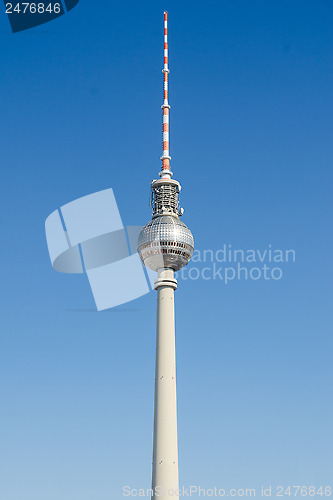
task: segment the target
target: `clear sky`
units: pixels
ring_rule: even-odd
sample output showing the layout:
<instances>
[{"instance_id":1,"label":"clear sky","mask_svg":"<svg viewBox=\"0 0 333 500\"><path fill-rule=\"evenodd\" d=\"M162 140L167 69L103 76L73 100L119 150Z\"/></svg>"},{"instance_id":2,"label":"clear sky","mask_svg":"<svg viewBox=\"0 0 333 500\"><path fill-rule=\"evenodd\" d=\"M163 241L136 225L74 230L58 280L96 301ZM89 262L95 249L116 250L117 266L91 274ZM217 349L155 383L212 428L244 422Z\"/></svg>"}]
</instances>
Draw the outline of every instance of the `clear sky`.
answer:
<instances>
[{"instance_id":1,"label":"clear sky","mask_svg":"<svg viewBox=\"0 0 333 500\"><path fill-rule=\"evenodd\" d=\"M0 364L0 500L119 500L124 485L140 488L150 487L153 409L156 294L152 293L123 306L98 314L85 276L60 275L51 268L44 233L44 220L53 210L79 197L113 187L125 225L143 225L150 219L149 184L160 168L161 136L163 9L169 11L171 135L172 170L183 187L184 220L194 234L197 249L219 250L226 244L238 249L295 249L297 262L284 263L281 280L234 280L227 284L220 280L180 280L176 303L180 483L205 487L259 488L263 485L325 485L333 483L332 312L332 27L333 2L326 0L278 0L102 2L82 0L70 13L38 28L13 35L3 8L0 18L1 60L1 228L2 240Z\"/></svg>"}]
</instances>

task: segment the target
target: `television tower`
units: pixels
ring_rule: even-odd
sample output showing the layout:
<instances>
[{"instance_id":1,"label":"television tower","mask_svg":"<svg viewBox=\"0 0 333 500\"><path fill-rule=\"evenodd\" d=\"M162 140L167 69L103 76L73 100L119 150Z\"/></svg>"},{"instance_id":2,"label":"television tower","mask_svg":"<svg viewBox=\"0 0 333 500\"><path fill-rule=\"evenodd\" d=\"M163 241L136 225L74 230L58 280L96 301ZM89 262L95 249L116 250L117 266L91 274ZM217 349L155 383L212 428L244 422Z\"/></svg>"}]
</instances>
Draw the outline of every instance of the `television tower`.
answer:
<instances>
[{"instance_id":1,"label":"television tower","mask_svg":"<svg viewBox=\"0 0 333 500\"><path fill-rule=\"evenodd\" d=\"M167 12L164 12L164 67L162 71L164 79L163 124L163 153L161 157L162 163L159 179L151 181L151 197L152 219L142 230L138 239L138 252L144 264L158 273L154 287L157 292L157 319L155 389L154 423L152 486L152 499L169 500L173 491L175 496L179 490L176 383L175 338L174 293L177 288L177 281L174 276L174 272L184 267L191 259L194 248L194 242L191 230L178 218L183 214L183 210L179 206L178 196L181 189L179 182L171 178L173 174L170 169L169 138L169 118L170 106L168 100L168 78L169 74L168 53Z\"/></svg>"}]
</instances>

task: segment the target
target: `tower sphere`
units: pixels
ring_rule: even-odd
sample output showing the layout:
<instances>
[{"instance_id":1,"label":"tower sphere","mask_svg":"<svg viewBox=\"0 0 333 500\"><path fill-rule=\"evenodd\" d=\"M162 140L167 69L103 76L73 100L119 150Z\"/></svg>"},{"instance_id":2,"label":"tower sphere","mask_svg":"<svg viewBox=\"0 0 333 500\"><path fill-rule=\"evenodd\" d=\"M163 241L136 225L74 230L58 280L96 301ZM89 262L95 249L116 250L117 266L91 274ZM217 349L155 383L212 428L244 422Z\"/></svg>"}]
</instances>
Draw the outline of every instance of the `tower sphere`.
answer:
<instances>
[{"instance_id":1,"label":"tower sphere","mask_svg":"<svg viewBox=\"0 0 333 500\"><path fill-rule=\"evenodd\" d=\"M181 269L188 264L192 256L194 248L194 241L193 236L189 228L181 221L177 217L166 215L161 215L153 219L142 228L138 240L138 251L142 261L149 268L155 271L162 268L170 268L176 271Z\"/></svg>"}]
</instances>

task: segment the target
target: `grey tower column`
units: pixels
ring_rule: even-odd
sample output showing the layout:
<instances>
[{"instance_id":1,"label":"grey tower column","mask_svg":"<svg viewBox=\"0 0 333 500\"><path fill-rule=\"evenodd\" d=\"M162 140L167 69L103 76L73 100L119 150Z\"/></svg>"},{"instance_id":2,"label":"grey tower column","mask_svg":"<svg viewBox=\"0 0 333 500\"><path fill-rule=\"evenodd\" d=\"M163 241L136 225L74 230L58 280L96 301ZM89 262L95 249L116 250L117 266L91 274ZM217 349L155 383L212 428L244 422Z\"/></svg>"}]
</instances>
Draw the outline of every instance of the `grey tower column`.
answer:
<instances>
[{"instance_id":1,"label":"grey tower column","mask_svg":"<svg viewBox=\"0 0 333 500\"><path fill-rule=\"evenodd\" d=\"M170 500L169 490L173 490L175 496L179 487L178 468L177 408L176 387L175 331L174 295L177 285L173 269L159 269L155 288L157 292L157 317L156 350L155 393L153 461L152 486L153 493L152 500Z\"/></svg>"}]
</instances>

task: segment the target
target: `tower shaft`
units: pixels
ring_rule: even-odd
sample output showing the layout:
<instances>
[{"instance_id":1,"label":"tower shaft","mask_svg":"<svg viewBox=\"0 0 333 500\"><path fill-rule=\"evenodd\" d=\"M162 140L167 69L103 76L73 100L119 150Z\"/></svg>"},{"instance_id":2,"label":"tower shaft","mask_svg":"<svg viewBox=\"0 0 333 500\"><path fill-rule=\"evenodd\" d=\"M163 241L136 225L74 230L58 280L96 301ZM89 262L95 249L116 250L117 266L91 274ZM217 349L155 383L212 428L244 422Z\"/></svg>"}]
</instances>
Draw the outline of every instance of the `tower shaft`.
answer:
<instances>
[{"instance_id":1,"label":"tower shaft","mask_svg":"<svg viewBox=\"0 0 333 500\"><path fill-rule=\"evenodd\" d=\"M155 394L154 423L153 466L152 479L153 500L170 500L170 489L176 494L179 488L178 467L177 407L176 386L175 330L174 299L174 292L177 286L173 270L164 268L159 270L155 288L157 292L157 316L156 349Z\"/></svg>"},{"instance_id":2,"label":"tower shaft","mask_svg":"<svg viewBox=\"0 0 333 500\"><path fill-rule=\"evenodd\" d=\"M154 422L152 484L152 500L168 500L179 495L178 454L176 381L175 330L174 293L178 286L173 272L178 271L188 264L192 256L194 248L193 236L190 229L178 218L183 215L183 210L179 206L178 196L181 190L179 182L173 179L170 167L169 144L169 112L170 108L168 100L168 46L167 15L164 11L164 59L163 76L164 82L163 119L163 145L162 166L159 179L151 181L151 195L152 220L143 227L138 238L138 252L143 263L150 269L158 273L155 288L157 292L156 366L155 385Z\"/></svg>"}]
</instances>

